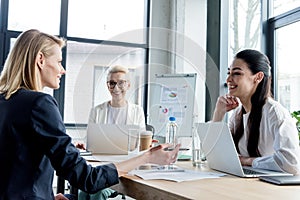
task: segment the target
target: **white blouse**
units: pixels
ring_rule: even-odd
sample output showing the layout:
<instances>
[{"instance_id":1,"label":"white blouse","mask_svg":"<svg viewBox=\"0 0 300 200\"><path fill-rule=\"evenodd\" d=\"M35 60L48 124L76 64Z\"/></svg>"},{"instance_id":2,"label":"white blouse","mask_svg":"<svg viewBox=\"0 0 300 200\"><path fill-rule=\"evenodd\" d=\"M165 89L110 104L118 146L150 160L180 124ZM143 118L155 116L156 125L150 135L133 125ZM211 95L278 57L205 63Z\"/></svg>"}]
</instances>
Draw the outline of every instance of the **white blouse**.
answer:
<instances>
[{"instance_id":1,"label":"white blouse","mask_svg":"<svg viewBox=\"0 0 300 200\"><path fill-rule=\"evenodd\" d=\"M272 170L279 171L283 171L294 174L300 174L300 153L298 132L295 123L292 118L289 112L280 104L271 98L268 99L263 107L262 116L260 127L260 132L258 148L261 155L261 157L255 158L253 162L252 167ZM239 148L241 156L249 156L247 149L248 138L249 134L247 128L249 113L243 115L244 133L242 137L239 142ZM229 122L230 129L233 130L235 123L235 117L240 111L242 107L241 106L234 110Z\"/></svg>"},{"instance_id":2,"label":"white blouse","mask_svg":"<svg viewBox=\"0 0 300 200\"><path fill-rule=\"evenodd\" d=\"M126 124L127 120L127 117L128 105L121 107L112 107L112 106L108 104L107 113L107 124Z\"/></svg>"},{"instance_id":3,"label":"white blouse","mask_svg":"<svg viewBox=\"0 0 300 200\"><path fill-rule=\"evenodd\" d=\"M128 103L125 109L126 111L123 110L121 116L122 114L122 116L118 118L121 119L125 120L121 123L125 122L125 124L129 124L138 125L143 130L145 130L145 120L143 108L141 106L134 104L128 102ZM109 101L103 103L96 106L90 110L89 118L89 122L98 123L108 123L113 122L114 115L115 114L111 115L112 119L107 119L109 118L108 114L109 106ZM125 114L126 112L126 117L124 118L123 114ZM116 123L118 123L117 120Z\"/></svg>"}]
</instances>

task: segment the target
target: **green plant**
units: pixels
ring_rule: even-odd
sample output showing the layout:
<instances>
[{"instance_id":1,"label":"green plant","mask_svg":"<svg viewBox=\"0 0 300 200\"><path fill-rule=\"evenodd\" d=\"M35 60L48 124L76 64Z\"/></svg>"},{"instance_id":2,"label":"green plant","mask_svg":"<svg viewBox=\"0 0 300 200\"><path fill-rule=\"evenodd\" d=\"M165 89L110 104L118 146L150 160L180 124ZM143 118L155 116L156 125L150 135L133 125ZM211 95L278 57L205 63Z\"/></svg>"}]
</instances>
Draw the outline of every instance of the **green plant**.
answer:
<instances>
[{"instance_id":1,"label":"green plant","mask_svg":"<svg viewBox=\"0 0 300 200\"><path fill-rule=\"evenodd\" d=\"M299 138L300 140L300 109L299 111L295 111L291 113L292 117L293 117L297 120L296 125L298 130Z\"/></svg>"},{"instance_id":2,"label":"green plant","mask_svg":"<svg viewBox=\"0 0 300 200\"><path fill-rule=\"evenodd\" d=\"M297 119L298 122L300 122L300 109L299 111L295 111L291 113L293 117Z\"/></svg>"}]
</instances>

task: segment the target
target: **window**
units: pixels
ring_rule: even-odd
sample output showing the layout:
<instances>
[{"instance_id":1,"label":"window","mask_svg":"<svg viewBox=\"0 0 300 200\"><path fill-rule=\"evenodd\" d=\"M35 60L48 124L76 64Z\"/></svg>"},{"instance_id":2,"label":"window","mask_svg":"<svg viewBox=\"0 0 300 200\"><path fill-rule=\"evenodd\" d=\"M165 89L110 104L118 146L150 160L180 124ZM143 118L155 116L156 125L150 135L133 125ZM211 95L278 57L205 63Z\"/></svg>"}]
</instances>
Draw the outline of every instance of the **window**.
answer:
<instances>
[{"instance_id":1,"label":"window","mask_svg":"<svg viewBox=\"0 0 300 200\"><path fill-rule=\"evenodd\" d=\"M35 28L47 33L52 34L59 35L60 13L60 6L61 0L43 0L43 3L39 0L15 0L9 1L8 22L8 30L21 31L26 31L24 30Z\"/></svg>"},{"instance_id":2,"label":"window","mask_svg":"<svg viewBox=\"0 0 300 200\"><path fill-rule=\"evenodd\" d=\"M268 4L261 5L261 0L230 0L229 9L229 42L228 61L231 62L234 55L239 51L246 48L251 48L261 50L261 46L267 46L266 54L269 56L273 70L273 89L275 97L282 105L292 112L292 111L300 109L300 101L298 100L300 97L300 68L298 60L297 62L298 53L297 47L300 45L300 40L297 34L300 30L300 4L300 0L268 0ZM265 40L261 42L262 25L261 21L262 15L267 16L268 20L268 35ZM266 5L270 6L266 10L262 7Z\"/></svg>"},{"instance_id":3,"label":"window","mask_svg":"<svg viewBox=\"0 0 300 200\"><path fill-rule=\"evenodd\" d=\"M110 99L110 95L107 89L106 82L107 69L114 65L122 65L128 67L131 71L131 76L132 83L130 89L127 93L127 98L132 102L141 105L143 97L139 94L142 92L144 83L144 67L145 51L143 48L129 47L124 47L111 45L93 44L74 42L68 42L67 49L68 47L67 61L66 68L68 69L66 75L65 100L64 119L65 123L87 123L89 111L92 107Z\"/></svg>"},{"instance_id":4,"label":"window","mask_svg":"<svg viewBox=\"0 0 300 200\"><path fill-rule=\"evenodd\" d=\"M260 50L261 28L261 5L260 0L230 0L229 11L229 52L228 57L230 63L232 60L234 55L241 50L248 48L256 49Z\"/></svg>"},{"instance_id":5,"label":"window","mask_svg":"<svg viewBox=\"0 0 300 200\"><path fill-rule=\"evenodd\" d=\"M221 17L222 15L221 22L223 24L221 30L221 43L222 43L221 47L225 47L220 49L221 53L220 62L220 79L222 85L226 82L227 74L227 69L231 64L233 60L234 55L240 51L247 48L260 50L261 44L261 0L229 0L228 3L224 3L222 6ZM225 85L225 88L221 88L220 96L227 92L227 89Z\"/></svg>"},{"instance_id":6,"label":"window","mask_svg":"<svg viewBox=\"0 0 300 200\"><path fill-rule=\"evenodd\" d=\"M300 110L300 103L299 99L300 95L300 89L299 85L300 81L300 74L297 50L300 44L300 40L297 34L300 30L300 0L268 0L271 2L269 10L270 15L267 21L268 33L267 32L268 38L266 41L267 53L269 56L273 70L273 91L275 99L279 101L283 106L291 112Z\"/></svg>"},{"instance_id":7,"label":"window","mask_svg":"<svg viewBox=\"0 0 300 200\"><path fill-rule=\"evenodd\" d=\"M300 6L300 0L273 0L273 15L270 15L272 16L270 17L277 16L286 12Z\"/></svg>"},{"instance_id":8,"label":"window","mask_svg":"<svg viewBox=\"0 0 300 200\"><path fill-rule=\"evenodd\" d=\"M300 22L296 22L287 26L277 29L275 34L276 36L276 44L275 48L276 50L276 54L275 58L276 62L277 84L277 95L278 99L283 106L292 112L300 109L300 64L298 59L299 55L300 37L299 39L300 26Z\"/></svg>"},{"instance_id":9,"label":"window","mask_svg":"<svg viewBox=\"0 0 300 200\"><path fill-rule=\"evenodd\" d=\"M224 32L223 35L229 35L222 42L227 49L221 49L220 68L220 76L222 85L220 95L225 95L223 94L228 93L227 88L223 86L226 81L228 68L231 64L236 53L247 48L252 49L260 50L261 46L261 0L229 0L229 4L223 5L224 12L222 15L221 23L228 23L229 26L223 25L222 31ZM231 116L231 111L226 118L227 119Z\"/></svg>"},{"instance_id":10,"label":"window","mask_svg":"<svg viewBox=\"0 0 300 200\"><path fill-rule=\"evenodd\" d=\"M130 68L134 73L134 87L131 87L133 91L128 98L134 103L142 105L144 98L144 73L146 66L148 25L147 20L148 0L90 0L89 2L73 0L43 0L42 6L40 0L2 0L0 6L0 26L8 29L1 29L0 40L0 50L5 55L0 57L2 65L16 37L24 31L30 29L37 29L44 32L66 38L67 42L63 56L64 66L66 69L66 74L61 82L61 88L54 91L46 87L45 92L49 93L55 96L58 101L59 107L63 115L64 121L69 126L76 126L77 122L81 126L87 123L89 110L94 105L107 100L109 96L106 92L106 85L97 85L99 76L105 76L106 71L104 70L113 65L124 65Z\"/></svg>"},{"instance_id":11,"label":"window","mask_svg":"<svg viewBox=\"0 0 300 200\"><path fill-rule=\"evenodd\" d=\"M97 39L106 40L112 40L112 38L120 34L126 37L119 37L118 40L121 41L139 43L145 43L145 34L143 34L143 31L134 31L135 35L129 34L134 37L128 37L123 33L130 32L133 30L145 28L144 24L145 14L144 8L145 8L143 0L132 0L128 1L120 0L89 0L89 2L74 0L69 0L68 23L68 35L74 37L80 37Z\"/></svg>"},{"instance_id":12,"label":"window","mask_svg":"<svg viewBox=\"0 0 300 200\"><path fill-rule=\"evenodd\" d=\"M225 47L220 49L221 53L220 62L220 79L221 83L220 90L220 95L223 95L228 92L226 85L226 81L228 68L231 64L233 60L235 54L242 50L247 49L252 49L261 50L261 38L262 34L261 24L262 26L261 19L262 15L261 8L261 0L230 0L222 5L221 18L222 27L221 25L221 44ZM231 112L229 112L225 119L226 120L230 118Z\"/></svg>"}]
</instances>

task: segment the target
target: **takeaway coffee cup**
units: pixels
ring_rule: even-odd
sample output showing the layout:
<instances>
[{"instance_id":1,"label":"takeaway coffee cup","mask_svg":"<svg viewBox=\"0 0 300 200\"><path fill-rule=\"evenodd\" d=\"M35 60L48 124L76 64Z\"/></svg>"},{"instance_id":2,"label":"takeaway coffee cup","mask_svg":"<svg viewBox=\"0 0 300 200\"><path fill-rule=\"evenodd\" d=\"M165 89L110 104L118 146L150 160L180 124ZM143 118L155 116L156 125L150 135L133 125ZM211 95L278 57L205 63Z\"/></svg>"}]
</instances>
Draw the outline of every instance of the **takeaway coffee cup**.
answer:
<instances>
[{"instance_id":1,"label":"takeaway coffee cup","mask_svg":"<svg viewBox=\"0 0 300 200\"><path fill-rule=\"evenodd\" d=\"M140 134L140 151L142 151L146 150L150 148L152 143L152 139L153 133L150 131L142 131Z\"/></svg>"}]
</instances>

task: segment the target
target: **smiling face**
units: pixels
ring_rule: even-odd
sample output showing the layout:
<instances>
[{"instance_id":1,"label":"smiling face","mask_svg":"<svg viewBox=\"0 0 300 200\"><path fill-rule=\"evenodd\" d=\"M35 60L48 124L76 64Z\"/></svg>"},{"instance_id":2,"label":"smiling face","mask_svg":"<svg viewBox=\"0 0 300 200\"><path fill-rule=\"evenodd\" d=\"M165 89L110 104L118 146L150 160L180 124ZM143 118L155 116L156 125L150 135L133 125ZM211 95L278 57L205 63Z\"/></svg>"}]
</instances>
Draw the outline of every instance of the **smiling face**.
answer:
<instances>
[{"instance_id":1,"label":"smiling face","mask_svg":"<svg viewBox=\"0 0 300 200\"><path fill-rule=\"evenodd\" d=\"M54 89L58 89L60 86L60 79L63 74L65 74L65 71L61 63L62 61L62 54L61 49L58 45L54 45L52 49L51 48L51 53L50 55L46 57L43 53L40 52L37 57L37 64L40 70L41 82L42 87L48 87Z\"/></svg>"},{"instance_id":2,"label":"smiling face","mask_svg":"<svg viewBox=\"0 0 300 200\"><path fill-rule=\"evenodd\" d=\"M256 90L257 86L261 80L261 76L260 78L261 73L252 74L252 73L248 67L247 63L241 59L235 59L232 64L228 70L227 84L228 86L229 94L238 97L242 102L250 100L252 95L253 95Z\"/></svg>"},{"instance_id":3,"label":"smiling face","mask_svg":"<svg viewBox=\"0 0 300 200\"><path fill-rule=\"evenodd\" d=\"M107 80L109 82L114 83L114 84L110 86L108 84L108 89L112 97L112 100L119 101L124 101L126 93L130 86L129 80L127 78L125 73L121 72L117 72L115 73L111 73Z\"/></svg>"}]
</instances>

